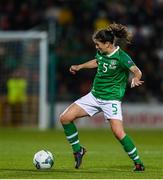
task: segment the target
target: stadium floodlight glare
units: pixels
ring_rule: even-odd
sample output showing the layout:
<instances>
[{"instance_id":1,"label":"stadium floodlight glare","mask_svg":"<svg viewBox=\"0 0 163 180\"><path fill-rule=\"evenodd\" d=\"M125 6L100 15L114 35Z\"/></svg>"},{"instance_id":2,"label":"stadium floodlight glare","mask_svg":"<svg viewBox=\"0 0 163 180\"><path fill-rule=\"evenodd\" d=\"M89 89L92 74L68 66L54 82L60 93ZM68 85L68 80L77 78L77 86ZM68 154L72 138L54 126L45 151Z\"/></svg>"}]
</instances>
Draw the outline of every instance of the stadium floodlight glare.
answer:
<instances>
[{"instance_id":1,"label":"stadium floodlight glare","mask_svg":"<svg viewBox=\"0 0 163 180\"><path fill-rule=\"evenodd\" d=\"M4 52L6 53L4 57L10 57L5 61L12 64L11 59L15 59L15 69L12 68L10 64L10 71L5 74L0 78L7 77L6 80L7 80L12 76L14 71L18 69L21 71L21 69L25 70L26 74L26 78L28 86L27 94L27 98L33 97L33 98L37 99L37 103L33 104L34 100L26 106L26 113L21 117L25 117L24 124L28 125L28 121L33 121L29 118L31 118L30 113L39 113L35 117L39 118L36 121L40 129L46 129L49 125L47 114L47 103L46 99L47 95L47 78L48 44L48 38L46 32L38 31L8 31L4 32L0 31L0 48L2 55ZM28 110L35 106L36 112ZM2 56L2 60L0 54L0 61L4 60ZM32 122L30 122L29 125L32 126Z\"/></svg>"}]
</instances>

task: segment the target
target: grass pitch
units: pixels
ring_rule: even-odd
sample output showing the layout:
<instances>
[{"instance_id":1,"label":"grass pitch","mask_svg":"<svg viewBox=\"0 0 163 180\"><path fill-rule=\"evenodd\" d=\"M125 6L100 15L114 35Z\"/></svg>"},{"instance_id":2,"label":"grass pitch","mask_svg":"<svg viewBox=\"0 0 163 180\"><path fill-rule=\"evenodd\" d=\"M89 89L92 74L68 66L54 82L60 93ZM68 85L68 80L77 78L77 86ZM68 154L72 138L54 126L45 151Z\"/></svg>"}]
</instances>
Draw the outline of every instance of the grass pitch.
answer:
<instances>
[{"instance_id":1,"label":"grass pitch","mask_svg":"<svg viewBox=\"0 0 163 180\"><path fill-rule=\"evenodd\" d=\"M72 154L71 148L66 140L62 130L54 130L44 131L24 129L4 129L0 128L0 179L9 179L13 178L18 179L57 179L103 179L122 179L158 179L163 178L163 130L128 130L127 132L133 139L139 151L139 153L146 167L146 171L142 173L138 173L132 172L133 164L121 147L120 143L114 138L110 130L106 129L100 130L79 130L80 141L87 149L87 153L83 161L82 167L78 170L74 169L74 160ZM32 161L34 153L41 149L45 149L51 151L55 158L55 162L53 168L49 170L38 170L33 166Z\"/></svg>"}]
</instances>

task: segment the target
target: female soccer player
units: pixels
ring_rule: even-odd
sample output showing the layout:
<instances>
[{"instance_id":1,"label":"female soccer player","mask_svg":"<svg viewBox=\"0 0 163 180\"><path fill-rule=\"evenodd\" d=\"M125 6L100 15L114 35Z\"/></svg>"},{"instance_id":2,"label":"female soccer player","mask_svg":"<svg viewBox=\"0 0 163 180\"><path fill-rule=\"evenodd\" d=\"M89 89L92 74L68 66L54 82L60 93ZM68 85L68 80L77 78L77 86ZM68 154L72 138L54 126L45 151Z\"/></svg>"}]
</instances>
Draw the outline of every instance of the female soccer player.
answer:
<instances>
[{"instance_id":1,"label":"female soccer player","mask_svg":"<svg viewBox=\"0 0 163 180\"><path fill-rule=\"evenodd\" d=\"M82 162L82 158L86 151L86 149L80 145L78 136L78 132L74 122L78 118L88 116L92 116L97 113L101 111L104 113L104 117L109 121L112 131L116 137L122 145L125 151L128 155L133 161L135 166L134 171L144 171L145 168L138 154L137 149L134 144L130 137L125 133L123 126L121 103L123 97L125 93L127 83L128 83L129 72L133 73L133 77L131 83L131 88L142 85L143 81L141 81L142 73L132 60L129 55L120 48L117 44L117 39L121 40L125 40L125 42L129 42L131 39L127 27L120 24L113 23L108 28L100 30L94 33L92 38L95 44L97 51L96 58L85 63L77 65L72 65L70 68L70 72L75 75L77 71L86 68L97 68L97 72L94 81L92 89L88 94L77 100L66 109L60 116L60 122L62 123L66 137L69 142L72 146L73 151L75 160L75 168L79 168Z\"/></svg>"}]
</instances>

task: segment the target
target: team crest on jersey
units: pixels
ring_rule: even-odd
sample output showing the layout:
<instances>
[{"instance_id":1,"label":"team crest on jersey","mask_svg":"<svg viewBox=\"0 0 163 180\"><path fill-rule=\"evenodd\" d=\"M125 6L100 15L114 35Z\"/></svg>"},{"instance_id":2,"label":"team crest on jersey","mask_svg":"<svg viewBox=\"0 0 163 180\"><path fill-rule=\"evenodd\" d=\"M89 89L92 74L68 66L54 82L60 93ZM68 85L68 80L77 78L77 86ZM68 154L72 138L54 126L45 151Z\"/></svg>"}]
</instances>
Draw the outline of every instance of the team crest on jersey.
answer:
<instances>
[{"instance_id":1,"label":"team crest on jersey","mask_svg":"<svg viewBox=\"0 0 163 180\"><path fill-rule=\"evenodd\" d=\"M111 60L109 67L109 69L116 69L116 67L117 61L115 60Z\"/></svg>"}]
</instances>

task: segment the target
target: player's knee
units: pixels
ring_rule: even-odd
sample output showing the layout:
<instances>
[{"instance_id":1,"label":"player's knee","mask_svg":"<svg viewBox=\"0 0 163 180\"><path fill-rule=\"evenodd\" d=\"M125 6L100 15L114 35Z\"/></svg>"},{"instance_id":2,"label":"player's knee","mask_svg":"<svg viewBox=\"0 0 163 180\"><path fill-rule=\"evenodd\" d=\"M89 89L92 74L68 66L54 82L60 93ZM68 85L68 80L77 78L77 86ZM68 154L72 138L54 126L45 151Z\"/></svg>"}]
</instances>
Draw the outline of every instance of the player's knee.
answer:
<instances>
[{"instance_id":1,"label":"player's knee","mask_svg":"<svg viewBox=\"0 0 163 180\"><path fill-rule=\"evenodd\" d=\"M125 132L122 130L115 129L114 131L113 129L113 132L116 138L120 140L121 139L125 136Z\"/></svg>"},{"instance_id":2,"label":"player's knee","mask_svg":"<svg viewBox=\"0 0 163 180\"><path fill-rule=\"evenodd\" d=\"M59 118L59 121L63 124L65 124L68 120L66 116L67 115L65 115L62 113Z\"/></svg>"},{"instance_id":3,"label":"player's knee","mask_svg":"<svg viewBox=\"0 0 163 180\"><path fill-rule=\"evenodd\" d=\"M63 113L62 113L59 118L59 120L61 123L62 124L66 124L74 120L73 119L73 118Z\"/></svg>"}]
</instances>

